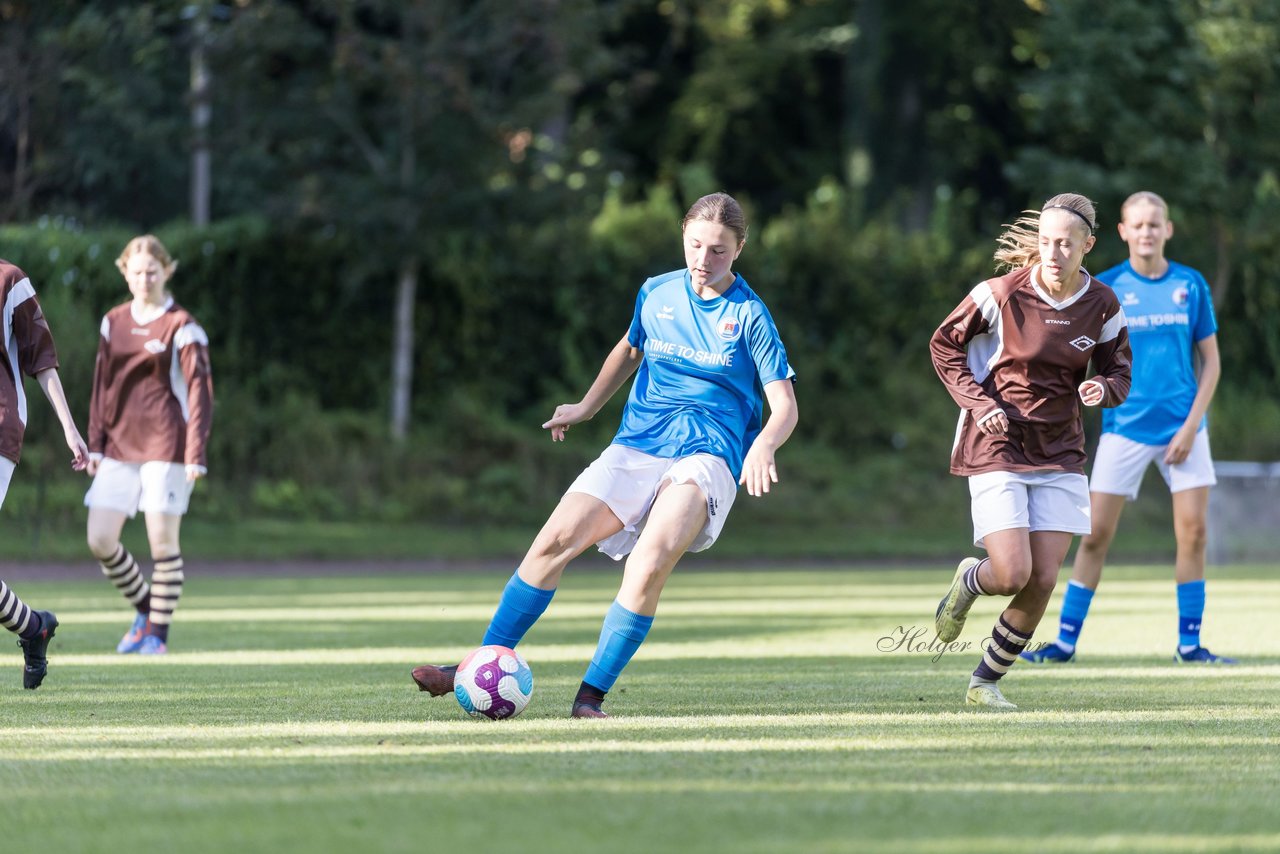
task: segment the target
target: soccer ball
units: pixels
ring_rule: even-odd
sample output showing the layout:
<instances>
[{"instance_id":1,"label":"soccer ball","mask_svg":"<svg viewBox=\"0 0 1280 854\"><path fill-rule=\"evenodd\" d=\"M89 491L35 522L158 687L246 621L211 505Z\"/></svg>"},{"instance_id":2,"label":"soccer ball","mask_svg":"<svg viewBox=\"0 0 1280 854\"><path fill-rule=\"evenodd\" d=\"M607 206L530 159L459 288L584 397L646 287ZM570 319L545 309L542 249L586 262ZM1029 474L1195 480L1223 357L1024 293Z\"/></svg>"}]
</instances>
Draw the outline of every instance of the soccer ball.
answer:
<instances>
[{"instance_id":1,"label":"soccer ball","mask_svg":"<svg viewBox=\"0 0 1280 854\"><path fill-rule=\"evenodd\" d=\"M499 720L515 717L525 709L531 698L533 687L532 670L522 656L510 648L498 645L486 645L478 648L467 655L459 665L455 677L454 693L461 707L472 716Z\"/></svg>"}]
</instances>

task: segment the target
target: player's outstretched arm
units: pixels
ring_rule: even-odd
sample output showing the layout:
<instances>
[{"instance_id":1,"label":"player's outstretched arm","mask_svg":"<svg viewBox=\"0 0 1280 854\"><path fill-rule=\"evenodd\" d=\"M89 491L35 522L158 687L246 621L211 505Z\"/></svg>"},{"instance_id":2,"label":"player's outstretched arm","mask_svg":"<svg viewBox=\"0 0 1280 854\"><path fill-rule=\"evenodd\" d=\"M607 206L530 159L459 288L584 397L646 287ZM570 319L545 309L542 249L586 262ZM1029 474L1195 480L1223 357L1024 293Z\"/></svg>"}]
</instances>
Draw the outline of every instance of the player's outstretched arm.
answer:
<instances>
[{"instance_id":1,"label":"player's outstretched arm","mask_svg":"<svg viewBox=\"0 0 1280 854\"><path fill-rule=\"evenodd\" d=\"M53 408L63 428L66 442L73 455L72 468L77 471L85 470L89 460L89 451L74 422L56 369L50 368L35 374L43 391Z\"/></svg>"},{"instance_id":2,"label":"player's outstretched arm","mask_svg":"<svg viewBox=\"0 0 1280 854\"><path fill-rule=\"evenodd\" d=\"M559 405L549 420L541 426L550 430L554 441L563 441L570 426L591 419L637 369L643 356L642 351L631 346L627 338L623 337L608 355L597 377L582 400L576 403Z\"/></svg>"},{"instance_id":3,"label":"player's outstretched arm","mask_svg":"<svg viewBox=\"0 0 1280 854\"><path fill-rule=\"evenodd\" d=\"M770 410L770 417L748 451L744 461L740 482L752 496L762 496L770 491L770 484L779 482L774 453L789 439L798 421L798 408L793 385L790 379L772 381L763 387Z\"/></svg>"}]
</instances>

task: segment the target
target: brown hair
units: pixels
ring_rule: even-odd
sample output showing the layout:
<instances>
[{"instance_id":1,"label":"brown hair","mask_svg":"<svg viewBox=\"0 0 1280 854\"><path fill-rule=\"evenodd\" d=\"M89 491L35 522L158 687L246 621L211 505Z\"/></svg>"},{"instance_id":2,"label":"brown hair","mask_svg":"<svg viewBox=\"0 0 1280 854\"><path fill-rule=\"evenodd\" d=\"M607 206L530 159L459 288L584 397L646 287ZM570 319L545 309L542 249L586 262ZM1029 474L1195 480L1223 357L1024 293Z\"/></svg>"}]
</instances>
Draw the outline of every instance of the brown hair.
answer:
<instances>
[{"instance_id":1,"label":"brown hair","mask_svg":"<svg viewBox=\"0 0 1280 854\"><path fill-rule=\"evenodd\" d=\"M748 229L741 206L732 196L722 192L717 192L700 198L690 208L680 223L682 231L691 221L706 221L723 225L735 232L739 243L746 241Z\"/></svg>"},{"instance_id":2,"label":"brown hair","mask_svg":"<svg viewBox=\"0 0 1280 854\"><path fill-rule=\"evenodd\" d=\"M1129 196L1122 204L1120 209L1122 221L1124 216L1125 211L1132 205L1145 202L1161 208L1164 212L1166 219L1168 218L1169 210L1168 205L1162 197L1151 191L1137 191Z\"/></svg>"},{"instance_id":3,"label":"brown hair","mask_svg":"<svg viewBox=\"0 0 1280 854\"><path fill-rule=\"evenodd\" d=\"M1063 209L1073 214L1088 230L1090 234L1097 228L1096 210L1093 202L1083 195L1071 193L1057 194L1046 201L1040 211L1026 210L1020 218L1011 225L1006 224L1005 230L997 240L998 248L993 256L998 269L1015 269L1030 266L1039 258L1039 227L1042 212L1051 209Z\"/></svg>"},{"instance_id":4,"label":"brown hair","mask_svg":"<svg viewBox=\"0 0 1280 854\"><path fill-rule=\"evenodd\" d=\"M177 270L178 262L171 257L168 251L158 238L150 234L134 237L126 246L116 261L116 265L122 274L127 273L127 263L132 256L145 253L150 255L160 263L165 272L166 277L171 276Z\"/></svg>"}]
</instances>

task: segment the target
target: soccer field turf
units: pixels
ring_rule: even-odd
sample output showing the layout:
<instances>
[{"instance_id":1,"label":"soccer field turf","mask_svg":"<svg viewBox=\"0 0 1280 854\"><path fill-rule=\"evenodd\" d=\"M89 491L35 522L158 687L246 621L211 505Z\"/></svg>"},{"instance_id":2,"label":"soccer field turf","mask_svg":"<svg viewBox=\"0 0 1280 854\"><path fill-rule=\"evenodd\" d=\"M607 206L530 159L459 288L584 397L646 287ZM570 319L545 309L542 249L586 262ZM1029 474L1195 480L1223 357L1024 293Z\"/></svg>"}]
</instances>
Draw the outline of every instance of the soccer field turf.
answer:
<instances>
[{"instance_id":1,"label":"soccer field turf","mask_svg":"<svg viewBox=\"0 0 1280 854\"><path fill-rule=\"evenodd\" d=\"M657 851L1251 851L1280 849L1280 631L1280 580L1273 566L1212 572L1205 625L1205 644L1243 664L1211 668L1172 664L1176 618L1171 568L1109 569L1071 665L1015 667L1002 685L1021 711L1004 715L963 708L964 687L1003 598L979 601L956 650L929 648L933 612L952 570L676 571L652 632L608 699L609 721L574 721L565 717L619 578L613 572L570 570L548 612L520 646L537 679L532 704L520 719L498 723L470 720L452 699L419 694L407 673L415 663L455 661L480 639L506 575L488 572L354 578L202 578L193 565L167 657L145 660L112 652L131 615L105 581L23 582L17 588L26 601L59 614L48 679L38 692L22 691L19 650L0 656L0 765L8 784L0 802L7 847L15 851ZM1036 640L1055 636L1059 593Z\"/></svg>"}]
</instances>

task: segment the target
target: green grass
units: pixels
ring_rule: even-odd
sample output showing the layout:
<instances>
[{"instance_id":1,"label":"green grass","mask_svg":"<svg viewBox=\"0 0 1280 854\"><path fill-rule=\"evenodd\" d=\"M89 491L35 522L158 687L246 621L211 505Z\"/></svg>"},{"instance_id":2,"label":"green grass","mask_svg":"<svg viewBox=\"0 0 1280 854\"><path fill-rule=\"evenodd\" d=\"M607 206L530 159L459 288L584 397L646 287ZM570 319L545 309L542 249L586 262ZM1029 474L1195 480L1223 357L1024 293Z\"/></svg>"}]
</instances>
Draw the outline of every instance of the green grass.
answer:
<instances>
[{"instance_id":1,"label":"green grass","mask_svg":"<svg viewBox=\"0 0 1280 854\"><path fill-rule=\"evenodd\" d=\"M1178 667L1170 663L1176 618L1168 568L1111 568L1084 633L1080 662L1056 667L1017 666L1004 686L1021 711L1000 716L960 706L977 645L1000 607L996 600L980 601L957 650L895 646L903 631L928 625L950 570L678 571L670 584L654 630L606 703L610 721L571 721L565 716L618 579L612 571L571 571L549 611L521 647L537 676L533 704L521 718L498 724L467 719L451 698L429 699L407 679L412 664L457 659L480 636L505 577L491 573L352 578L202 578L193 567L167 658L144 661L111 653L130 616L105 582L20 583L19 594L62 619L44 688L22 692L18 651L10 651L0 692L0 759L6 839L54 851L609 851L1232 851L1280 849L1276 761L1280 746L1280 584L1275 567L1243 567L1211 581L1205 642L1245 661L1235 668ZM1053 635L1056 600L1041 637Z\"/></svg>"}]
</instances>

